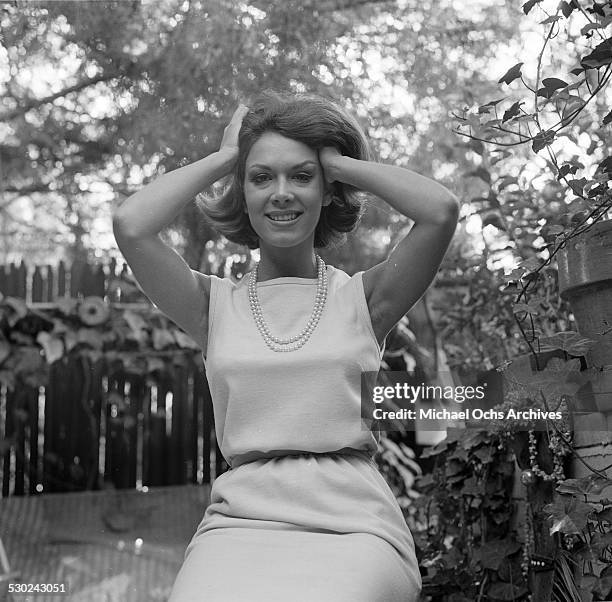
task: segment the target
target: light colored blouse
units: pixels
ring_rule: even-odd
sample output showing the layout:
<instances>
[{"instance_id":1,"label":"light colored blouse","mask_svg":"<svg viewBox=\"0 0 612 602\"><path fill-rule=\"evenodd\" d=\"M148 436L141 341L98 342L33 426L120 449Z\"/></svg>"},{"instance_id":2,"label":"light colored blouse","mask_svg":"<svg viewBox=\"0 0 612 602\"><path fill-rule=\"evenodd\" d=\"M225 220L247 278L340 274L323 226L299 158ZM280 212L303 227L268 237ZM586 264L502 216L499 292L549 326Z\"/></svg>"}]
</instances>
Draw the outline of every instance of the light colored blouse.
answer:
<instances>
[{"instance_id":1,"label":"light colored blouse","mask_svg":"<svg viewBox=\"0 0 612 602\"><path fill-rule=\"evenodd\" d=\"M248 274L238 284L229 279L211 276L206 371L212 397L217 438L222 454L231 467L260 458L302 452L360 451L371 457L377 449L378 433L371 431L361 417L361 373L379 371L382 354L375 337L365 296L361 271L350 277L340 269L327 265L328 295L319 323L309 339L300 349L290 352L275 352L268 347L257 328L250 309L247 290ZM274 336L287 338L302 331L313 310L317 286L316 278L281 277L258 283L257 289L265 320Z\"/></svg>"}]
</instances>

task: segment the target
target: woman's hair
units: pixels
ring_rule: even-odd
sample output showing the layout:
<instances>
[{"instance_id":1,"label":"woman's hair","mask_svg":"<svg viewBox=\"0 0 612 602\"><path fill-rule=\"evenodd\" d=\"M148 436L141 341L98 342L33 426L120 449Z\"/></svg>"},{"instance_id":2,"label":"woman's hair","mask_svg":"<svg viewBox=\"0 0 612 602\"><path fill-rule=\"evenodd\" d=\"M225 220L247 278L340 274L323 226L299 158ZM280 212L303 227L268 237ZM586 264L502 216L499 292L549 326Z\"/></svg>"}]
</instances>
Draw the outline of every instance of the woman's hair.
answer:
<instances>
[{"instance_id":1,"label":"woman's hair","mask_svg":"<svg viewBox=\"0 0 612 602\"><path fill-rule=\"evenodd\" d=\"M239 151L231 183L219 198L204 197L197 200L198 206L212 226L232 242L245 245L252 249L259 248L259 239L250 222L248 214L244 212L245 203L244 192L245 167L246 159L254 143L266 132L276 132L286 137L303 143L317 151L327 146L335 146L342 154L356 159L369 160L371 156L367 139L357 121L343 109L332 101L315 95L282 93L266 90L253 99L248 112L243 120L238 139ZM314 246L319 248L340 242L356 227L363 212L363 201L357 189L346 184L334 182L332 203L322 207L320 218L315 231Z\"/></svg>"}]
</instances>

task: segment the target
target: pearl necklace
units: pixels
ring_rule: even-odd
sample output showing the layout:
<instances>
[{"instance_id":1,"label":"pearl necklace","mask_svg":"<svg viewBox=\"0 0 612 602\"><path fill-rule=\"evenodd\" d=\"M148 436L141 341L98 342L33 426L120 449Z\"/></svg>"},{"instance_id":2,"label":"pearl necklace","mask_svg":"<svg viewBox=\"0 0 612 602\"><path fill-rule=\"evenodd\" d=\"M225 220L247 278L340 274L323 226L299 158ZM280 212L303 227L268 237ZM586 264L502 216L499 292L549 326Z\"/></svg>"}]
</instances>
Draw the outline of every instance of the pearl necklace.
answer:
<instances>
[{"instance_id":1,"label":"pearl necklace","mask_svg":"<svg viewBox=\"0 0 612 602\"><path fill-rule=\"evenodd\" d=\"M316 255L318 272L317 281L317 290L314 308L310 318L303 330L298 334L286 339L279 338L272 335L264 318L256 287L259 267L259 262L250 275L248 285L249 304L258 330L269 348L276 352L285 352L294 351L302 347L310 337L318 323L326 301L327 293L327 278L326 265L320 256Z\"/></svg>"}]
</instances>

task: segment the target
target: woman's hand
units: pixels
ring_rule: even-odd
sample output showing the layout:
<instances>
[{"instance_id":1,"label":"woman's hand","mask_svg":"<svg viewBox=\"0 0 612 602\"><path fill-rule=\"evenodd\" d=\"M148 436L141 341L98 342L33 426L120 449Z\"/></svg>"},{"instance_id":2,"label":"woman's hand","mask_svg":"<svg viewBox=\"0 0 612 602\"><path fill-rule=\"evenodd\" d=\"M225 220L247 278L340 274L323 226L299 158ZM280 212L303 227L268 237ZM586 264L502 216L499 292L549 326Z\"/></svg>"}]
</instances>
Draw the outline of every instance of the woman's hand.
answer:
<instances>
[{"instance_id":1,"label":"woman's hand","mask_svg":"<svg viewBox=\"0 0 612 602\"><path fill-rule=\"evenodd\" d=\"M323 169L325 181L330 184L339 179L339 161L342 161L343 156L336 147L325 147L319 150L319 159L321 166Z\"/></svg>"},{"instance_id":2,"label":"woman's hand","mask_svg":"<svg viewBox=\"0 0 612 602\"><path fill-rule=\"evenodd\" d=\"M242 122L249 109L247 106L241 104L235 111L229 123L225 128L221 144L219 149L219 153L226 154L234 162L238 156L238 137Z\"/></svg>"}]
</instances>

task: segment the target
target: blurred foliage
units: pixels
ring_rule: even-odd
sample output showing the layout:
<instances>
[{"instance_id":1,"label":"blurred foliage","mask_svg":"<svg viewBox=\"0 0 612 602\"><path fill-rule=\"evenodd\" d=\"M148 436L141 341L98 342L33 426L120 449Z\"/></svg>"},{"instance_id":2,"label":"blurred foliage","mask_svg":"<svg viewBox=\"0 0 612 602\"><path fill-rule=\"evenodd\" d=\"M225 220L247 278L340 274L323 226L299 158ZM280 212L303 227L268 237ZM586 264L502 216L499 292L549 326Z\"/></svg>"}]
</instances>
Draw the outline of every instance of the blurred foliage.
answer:
<instances>
[{"instance_id":1,"label":"blurred foliage","mask_svg":"<svg viewBox=\"0 0 612 602\"><path fill-rule=\"evenodd\" d=\"M6 75L0 85L4 108L0 115L0 149L2 192L0 215L5 255L56 256L63 250L69 259L114 247L113 238L96 236L96 232L110 232L110 208L158 174L216 151L224 127L237 103L268 87L321 93L345 104L359 117L382 159L403 164L430 175L444 165L443 179L456 190L461 183L448 180L464 162L465 149L455 148L449 126L449 111L481 86L488 91L480 70L516 32L517 13L503 6L483 5L467 13L450 2L307 0L302 2L278 0L238 3L227 0L164 0L157 2L4 2L0 18L2 31L0 59ZM328 259L350 271L379 262L405 227L404 219L374 200L358 236L340 249L328 251ZM174 241L192 267L206 270L229 254L245 252L221 240L204 225L193 203L173 223Z\"/></svg>"},{"instance_id":2,"label":"blurred foliage","mask_svg":"<svg viewBox=\"0 0 612 602\"><path fill-rule=\"evenodd\" d=\"M21 298L7 297L0 300L0 383L12 390L21 386L41 387L48 384L49 366L70 354L88 358L93 363L103 359L116 369L155 380L161 375L173 376L173 366L183 364L185 352L197 359L199 348L195 342L157 309L147 303L118 305L108 303L100 297L91 296L81 299L61 298L48 309L35 309L27 305Z\"/></svg>"}]
</instances>

